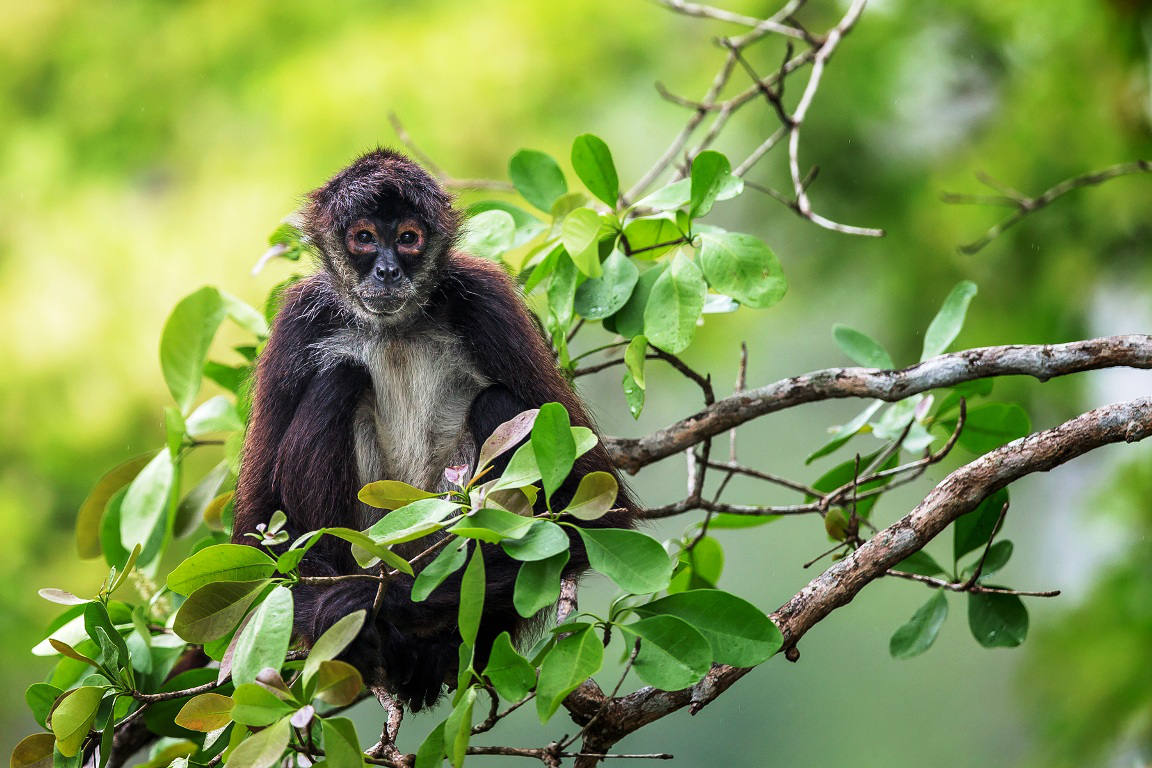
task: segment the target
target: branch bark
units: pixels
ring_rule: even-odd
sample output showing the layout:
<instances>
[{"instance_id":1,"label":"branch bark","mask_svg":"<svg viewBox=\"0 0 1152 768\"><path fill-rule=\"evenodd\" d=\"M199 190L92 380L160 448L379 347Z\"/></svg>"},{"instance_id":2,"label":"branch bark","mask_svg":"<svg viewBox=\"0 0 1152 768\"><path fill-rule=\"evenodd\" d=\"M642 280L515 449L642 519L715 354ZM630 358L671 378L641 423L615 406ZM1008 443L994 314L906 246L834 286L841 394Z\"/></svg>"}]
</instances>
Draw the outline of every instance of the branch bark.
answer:
<instances>
[{"instance_id":1,"label":"branch bark","mask_svg":"<svg viewBox=\"0 0 1152 768\"><path fill-rule=\"evenodd\" d=\"M983 378L1012 375L1030 375L1042 381L1058 376L1110 367L1152 368L1152 335L1134 334L1052 345L1015 345L979 348L939 356L904 369L888 371L855 367L825 369L728 396L687 418L641 438L606 438L606 446L616 465L630 473L758 417L803 404L839 398L872 398L893 402L921 392Z\"/></svg>"}]
</instances>

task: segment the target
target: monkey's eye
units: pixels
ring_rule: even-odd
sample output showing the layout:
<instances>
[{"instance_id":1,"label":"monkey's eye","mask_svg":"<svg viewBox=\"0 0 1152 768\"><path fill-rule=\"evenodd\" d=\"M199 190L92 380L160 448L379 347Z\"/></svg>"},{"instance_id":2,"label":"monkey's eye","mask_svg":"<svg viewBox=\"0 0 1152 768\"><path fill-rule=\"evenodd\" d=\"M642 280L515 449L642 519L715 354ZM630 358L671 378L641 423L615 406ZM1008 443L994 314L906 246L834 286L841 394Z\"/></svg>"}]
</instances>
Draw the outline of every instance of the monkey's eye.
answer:
<instances>
[{"instance_id":1,"label":"monkey's eye","mask_svg":"<svg viewBox=\"0 0 1152 768\"><path fill-rule=\"evenodd\" d=\"M360 230L355 235L356 242L364 244L370 243L374 241L374 236L369 230Z\"/></svg>"},{"instance_id":2,"label":"monkey's eye","mask_svg":"<svg viewBox=\"0 0 1152 768\"><path fill-rule=\"evenodd\" d=\"M398 238L398 242L403 245L411 245L416 244L419 238L418 234L414 231L408 230L401 233Z\"/></svg>"}]
</instances>

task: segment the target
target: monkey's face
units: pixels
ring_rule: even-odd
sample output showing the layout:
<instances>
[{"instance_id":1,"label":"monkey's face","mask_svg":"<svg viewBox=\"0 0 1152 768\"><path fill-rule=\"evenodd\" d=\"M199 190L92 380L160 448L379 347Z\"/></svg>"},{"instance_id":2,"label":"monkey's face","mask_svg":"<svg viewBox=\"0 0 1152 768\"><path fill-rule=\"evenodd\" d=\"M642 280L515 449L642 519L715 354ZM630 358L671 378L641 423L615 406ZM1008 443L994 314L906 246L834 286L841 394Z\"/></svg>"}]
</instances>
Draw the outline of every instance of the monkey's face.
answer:
<instances>
[{"instance_id":1,"label":"monkey's face","mask_svg":"<svg viewBox=\"0 0 1152 768\"><path fill-rule=\"evenodd\" d=\"M425 224L413 214L403 211L396 214L381 213L355 218L343 233L342 242L347 268L340 270L356 309L382 319L399 315L418 304L429 273L429 243L431 234Z\"/></svg>"}]
</instances>

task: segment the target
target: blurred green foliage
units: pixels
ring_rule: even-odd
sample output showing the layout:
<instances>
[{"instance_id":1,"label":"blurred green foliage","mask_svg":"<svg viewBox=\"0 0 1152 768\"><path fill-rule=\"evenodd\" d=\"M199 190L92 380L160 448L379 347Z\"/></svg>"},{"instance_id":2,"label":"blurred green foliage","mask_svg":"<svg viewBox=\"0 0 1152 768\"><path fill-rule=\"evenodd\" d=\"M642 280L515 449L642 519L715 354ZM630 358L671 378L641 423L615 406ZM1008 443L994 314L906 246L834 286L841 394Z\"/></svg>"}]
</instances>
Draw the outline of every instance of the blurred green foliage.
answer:
<instances>
[{"instance_id":1,"label":"blurred green foliage","mask_svg":"<svg viewBox=\"0 0 1152 768\"><path fill-rule=\"evenodd\" d=\"M686 116L650 88L656 78L688 96L701 95L722 55L708 40L723 27L677 16L648 3L541 3L524 0L346 3L1 0L0 10L0 305L0 355L6 370L0 381L0 521L7 545L0 563L0 653L22 659L54 609L34 596L37 586L77 587L98 582L97 567L72 558L72 521L85 492L104 469L158 443L166 393L154 361L163 319L177 299L207 281L255 302L284 274L248 275L269 230L308 189L365 147L396 142L386 115L396 110L424 150L455 175L503 177L508 155L527 145L566 159L572 135L592 130L612 146L624 185L638 176ZM840 361L828 328L839 320L883 339L898 364L913 361L922 343L916 335L950 286L967 277L982 286L959 345L1062 341L1098 333L1148 330L1152 197L1147 176L1128 178L1073 195L1021 224L975 257L954 251L997 219L999 210L943 205L940 191L982 192L972 173L980 169L1026 193L1037 193L1065 176L1150 154L1149 3L1138 0L877 0L834 57L804 132L801 158L822 168L811 193L816 208L834 218L887 229L883 241L857 240L816 229L771 200L748 193L723 214L726 225L761 236L781 255L793 289L773 317L727 316L702 330L693 362L727 377L739 339L753 339L750 383ZM772 748L782 762L884 765L1000 763L1080 765L1119 753L1149 760L1149 685L1139 677L1152 642L1148 570L1149 480L1146 451L1138 467L1115 477L1104 460L1076 482L1122 489L1107 496L1122 521L1079 569L1058 565L1081 545L1054 531L1025 543L1051 509L1015 503L1017 548L1035 550L1031 579L1058 579L1074 593L1037 615L1037 649L1015 686L998 684L1015 663L974 653L966 637L896 673L883 653L888 635L925 597L880 587L849 624L831 622L804 650L813 663L767 673L786 705L775 728L737 708L764 705L754 694L711 709L708 742L724 734L722 753L692 752L692 729L653 732L671 752L723 757ZM1038 426L1148 384L1146 376L1087 391L1083 380L997 384L1026 401ZM586 389L612 432L655 426L692 408L670 394L634 427L614 382ZM30 726L19 692L48 669L3 664L0 708L6 749ZM766 104L738 119L716 148L741 158L775 120ZM972 703L940 715L986 737L977 745L946 728L910 734L899 712ZM804 582L783 529L767 601ZM794 459L796 448L746 442L744 461L769 465ZM800 16L815 30L835 20L840 5L813 0ZM769 156L750 178L786 189L783 158ZM842 739L826 739L816 708L840 708ZM1095 511L1087 505L1060 518L1093 532ZM654 503L672 473L636 482ZM730 574L763 580L755 565L735 566L739 551L728 551ZM752 64L768 72L781 54L767 45ZM725 7L760 15L772 7L745 0ZM901 745L859 751L860 739ZM974 680L990 687L960 694ZM870 683L899 686L880 695Z\"/></svg>"}]
</instances>

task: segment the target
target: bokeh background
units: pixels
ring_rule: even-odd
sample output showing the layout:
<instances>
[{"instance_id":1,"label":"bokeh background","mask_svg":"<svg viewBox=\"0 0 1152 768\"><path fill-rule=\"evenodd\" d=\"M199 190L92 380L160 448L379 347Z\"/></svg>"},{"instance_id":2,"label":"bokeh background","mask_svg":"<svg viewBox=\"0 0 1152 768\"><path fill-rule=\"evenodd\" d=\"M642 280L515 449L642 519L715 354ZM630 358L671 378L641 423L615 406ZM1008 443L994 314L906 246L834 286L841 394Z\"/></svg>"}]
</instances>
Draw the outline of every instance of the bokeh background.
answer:
<instances>
[{"instance_id":1,"label":"bokeh background","mask_svg":"<svg viewBox=\"0 0 1152 768\"><path fill-rule=\"evenodd\" d=\"M608 140L626 185L646 169L687 115L655 94L655 79L690 97L702 94L722 56L710 38L735 29L675 15L650 2L491 0L403 2L0 0L0 655L0 745L5 753L35 725L22 704L22 689L47 673L49 660L27 655L56 609L34 594L41 585L93 592L102 568L74 558L71 521L89 486L108 466L162 442L165 393L156 358L161 323L178 298L207 282L258 303L291 265L249 274L273 226L314 186L364 148L397 142L386 115L395 110L425 151L456 176L504 178L508 156L523 146L550 151L566 165L571 138L589 130ZM1132 0L876 0L833 59L804 131L802 160L822 167L811 194L818 209L837 219L888 229L885 240L854 239L817 229L756 191L716 208L720 223L762 236L778 253L792 284L786 300L772 310L711 317L686 357L728 386L741 340L749 342L751 385L844 361L830 338L832 322L847 322L882 339L904 364L918 355L921 331L956 280L973 279L981 286L959 344L1038 343L1152 329L1152 176L1137 176L1071 195L973 256L958 255L955 246L980 234L1002 211L942 204L940 191L981 191L972 174L980 169L1030 194L1081 171L1152 155L1152 3ZM877 583L805 638L799 665L773 659L692 720L683 711L628 739L621 749L674 752L684 765L811 766L1140 766L1152 760L1152 452L1139 446L1105 449L1058 471L1018 483L1006 531L1018 552L1003 578L1023 588L1064 589L1057 601L1030 600L1032 635L1018 651L983 651L969 635L960 598L935 648L911 662L888 658L887 637L928 595L917 584ZM814 575L799 567L827 541L809 520L787 520L754 530L721 532L729 560L721 585L771 610ZM810 480L824 470L801 461L857 404L840 403L772 416L740 432L740 456L748 464ZM1050 382L1004 380L993 395L1026 403L1036 428L1048 427L1087 408L1152 391L1148 372L1110 371ZM675 377L652 373L647 411L633 424L614 376L581 382L607 433L635 435L696 410L698 394ZM769 107L755 104L737 118L718 146L739 158L776 125ZM683 484L683 463L673 459L644 472L634 486L652 505L672 500ZM800 16L815 31L831 25L846 7L840 0L812 0ZM786 189L782 156L768 157L750 178ZM874 515L894 520L918 499L914 490L882 501ZM768 503L782 498L737 483L733 500ZM759 0L730 0L725 7L762 16L775 8ZM542 743L525 718L505 743ZM752 57L764 72L778 61L782 49L766 45ZM950 541L928 548L945 556Z\"/></svg>"}]
</instances>

